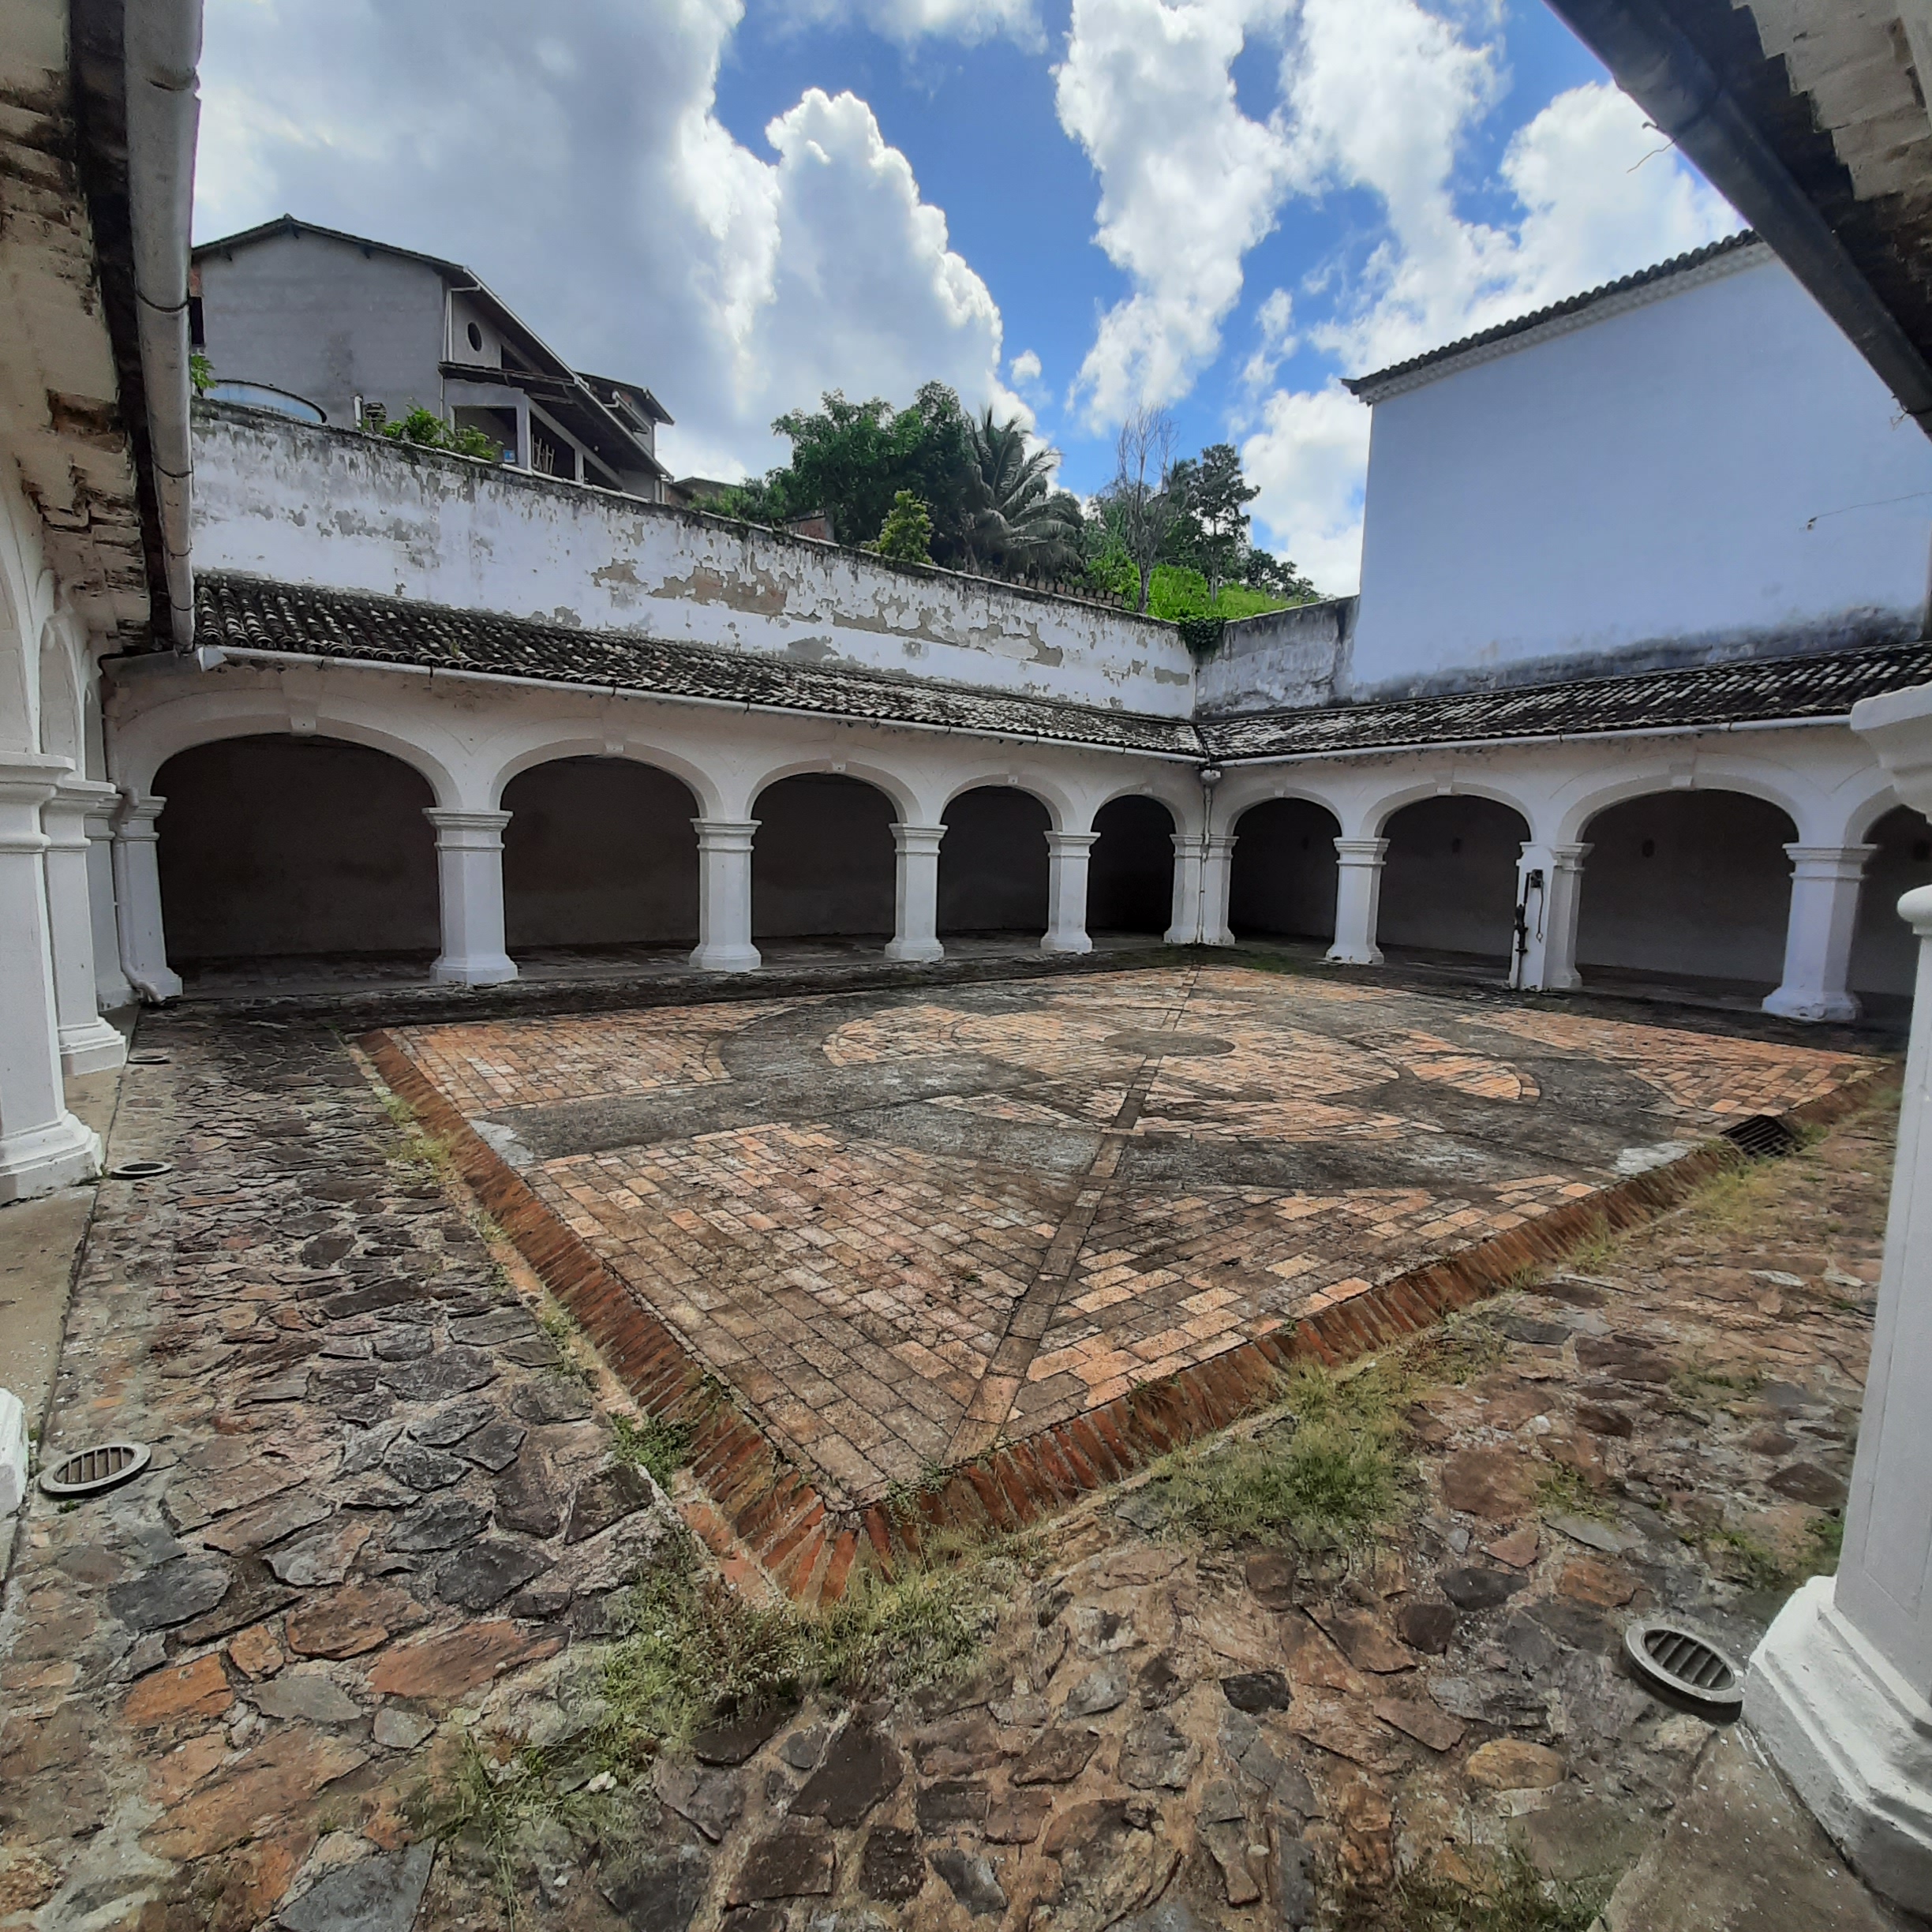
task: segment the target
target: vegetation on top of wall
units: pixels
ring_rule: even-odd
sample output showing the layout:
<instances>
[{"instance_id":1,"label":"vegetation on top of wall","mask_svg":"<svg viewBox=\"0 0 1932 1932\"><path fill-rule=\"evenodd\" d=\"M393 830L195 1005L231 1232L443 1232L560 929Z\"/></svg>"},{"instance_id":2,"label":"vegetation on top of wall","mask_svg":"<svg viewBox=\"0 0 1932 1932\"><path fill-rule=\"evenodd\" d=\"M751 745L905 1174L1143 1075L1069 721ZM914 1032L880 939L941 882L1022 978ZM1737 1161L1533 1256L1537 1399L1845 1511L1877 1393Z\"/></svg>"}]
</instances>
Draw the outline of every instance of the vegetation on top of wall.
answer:
<instances>
[{"instance_id":1,"label":"vegetation on top of wall","mask_svg":"<svg viewBox=\"0 0 1932 1932\"><path fill-rule=\"evenodd\" d=\"M930 545L934 522L927 505L911 490L902 489L895 493L893 506L884 521L875 543L865 546L894 561L926 564L932 562Z\"/></svg>"},{"instance_id":2,"label":"vegetation on top of wall","mask_svg":"<svg viewBox=\"0 0 1932 1932\"><path fill-rule=\"evenodd\" d=\"M365 432L389 440L492 462L501 462L504 451L497 440L474 426L454 426L423 406L414 403L403 417L391 422L382 404L366 405L362 427Z\"/></svg>"}]
</instances>

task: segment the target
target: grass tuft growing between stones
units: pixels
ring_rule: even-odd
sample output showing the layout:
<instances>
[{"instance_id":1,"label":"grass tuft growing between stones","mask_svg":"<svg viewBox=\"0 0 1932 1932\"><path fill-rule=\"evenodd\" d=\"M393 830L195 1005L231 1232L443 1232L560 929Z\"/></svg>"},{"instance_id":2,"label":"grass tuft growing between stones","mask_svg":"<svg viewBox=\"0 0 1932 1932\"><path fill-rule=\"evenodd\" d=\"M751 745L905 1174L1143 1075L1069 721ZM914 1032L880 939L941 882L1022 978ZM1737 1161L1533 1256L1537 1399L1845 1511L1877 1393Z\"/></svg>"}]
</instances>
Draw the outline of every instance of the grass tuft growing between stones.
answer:
<instances>
[{"instance_id":1,"label":"grass tuft growing between stones","mask_svg":"<svg viewBox=\"0 0 1932 1932\"><path fill-rule=\"evenodd\" d=\"M425 1822L438 1840L468 1841L486 1862L511 1926L519 1923L521 1889L518 1879L523 1861L519 1840L527 1828L541 1819L555 1818L568 1828L577 1822L582 1801L574 1793L561 1792L544 1752L527 1747L498 1759L472 1736L461 1740L453 1770L440 1782L427 1808Z\"/></svg>"},{"instance_id":2,"label":"grass tuft growing between stones","mask_svg":"<svg viewBox=\"0 0 1932 1932\"><path fill-rule=\"evenodd\" d=\"M1335 1932L1589 1932L1608 1900L1614 1881L1605 1877L1573 1882L1545 1879L1523 1853L1514 1852L1477 1867L1475 1885L1464 1887L1436 1875L1411 1872L1387 1890L1371 1896L1357 1893L1342 1902Z\"/></svg>"},{"instance_id":3,"label":"grass tuft growing between stones","mask_svg":"<svg viewBox=\"0 0 1932 1932\"><path fill-rule=\"evenodd\" d=\"M817 1692L841 1699L916 1689L968 1672L1024 1573L1021 1545L1012 1541L949 1549L930 1538L927 1562L889 1580L872 1570L860 1573L838 1604L807 1612L786 1602L751 1603L704 1567L687 1539L673 1544L632 1589L626 1631L604 1652L598 1690L604 1709L596 1749L606 1767L624 1776L657 1754L680 1750L704 1724L789 1704Z\"/></svg>"},{"instance_id":4,"label":"grass tuft growing between stones","mask_svg":"<svg viewBox=\"0 0 1932 1932\"><path fill-rule=\"evenodd\" d=\"M689 1423L669 1421L647 1414L638 1421L621 1414L611 1418L611 1453L617 1461L646 1470L661 1488L668 1488L676 1471L685 1466L691 1457L694 1430Z\"/></svg>"}]
</instances>

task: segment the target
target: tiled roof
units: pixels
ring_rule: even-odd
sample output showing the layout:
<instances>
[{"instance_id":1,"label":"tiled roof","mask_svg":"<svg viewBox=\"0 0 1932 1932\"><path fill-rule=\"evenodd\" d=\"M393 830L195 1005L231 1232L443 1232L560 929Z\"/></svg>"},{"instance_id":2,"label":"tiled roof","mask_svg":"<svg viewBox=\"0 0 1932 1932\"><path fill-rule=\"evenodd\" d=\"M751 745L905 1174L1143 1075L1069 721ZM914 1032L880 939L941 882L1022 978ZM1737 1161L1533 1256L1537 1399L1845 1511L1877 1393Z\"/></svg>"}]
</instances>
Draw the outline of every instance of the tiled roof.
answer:
<instances>
[{"instance_id":1,"label":"tiled roof","mask_svg":"<svg viewBox=\"0 0 1932 1932\"><path fill-rule=\"evenodd\" d=\"M972 689L964 686L793 664L781 658L652 639L631 633L584 630L394 598L208 573L197 582L197 638L235 653L267 652L632 691L674 698L705 699L777 710L1190 758L1200 755L1200 738L1191 722Z\"/></svg>"},{"instance_id":2,"label":"tiled roof","mask_svg":"<svg viewBox=\"0 0 1932 1932\"><path fill-rule=\"evenodd\" d=\"M1615 298L1687 272L1730 254L1758 245L1759 238L1753 230L1745 229L1698 249L1682 254L1530 313L1443 346L1408 360L1361 376L1343 379L1350 391L1369 401L1374 399L1368 394L1393 381L1575 314Z\"/></svg>"},{"instance_id":3,"label":"tiled roof","mask_svg":"<svg viewBox=\"0 0 1932 1932\"><path fill-rule=\"evenodd\" d=\"M1628 676L1309 710L1282 710L1204 721L1200 734L1209 755L1223 761L1419 747L1458 742L1518 739L1744 723L1766 720L1842 717L1859 698L1932 682L1932 642L1920 642L1801 657L1742 661Z\"/></svg>"}]
</instances>

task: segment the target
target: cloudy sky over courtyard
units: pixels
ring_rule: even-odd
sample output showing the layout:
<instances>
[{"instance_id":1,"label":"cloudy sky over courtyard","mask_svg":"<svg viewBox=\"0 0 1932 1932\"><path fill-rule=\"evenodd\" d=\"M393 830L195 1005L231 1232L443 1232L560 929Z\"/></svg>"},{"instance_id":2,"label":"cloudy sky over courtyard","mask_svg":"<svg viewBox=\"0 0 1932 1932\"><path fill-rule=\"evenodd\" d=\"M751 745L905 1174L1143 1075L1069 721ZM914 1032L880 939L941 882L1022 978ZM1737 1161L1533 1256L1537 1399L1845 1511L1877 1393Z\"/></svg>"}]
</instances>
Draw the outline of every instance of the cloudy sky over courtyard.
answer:
<instances>
[{"instance_id":1,"label":"cloudy sky over courtyard","mask_svg":"<svg viewBox=\"0 0 1932 1932\"><path fill-rule=\"evenodd\" d=\"M950 381L970 402L1024 411L1065 453L1065 480L1090 492L1111 473L1113 427L1137 399L1170 405L1185 447L1231 439L1260 489L1256 536L1336 593L1355 586L1368 415L1338 383L1717 238L1738 224L1538 0L1423 6L1406 0L474 0L459 11L429 0L208 0L196 238L208 240L283 212L463 260L579 366L649 382L677 419L664 447L676 472L736 476L781 459L770 419L832 388L904 402L922 380Z\"/></svg>"}]
</instances>

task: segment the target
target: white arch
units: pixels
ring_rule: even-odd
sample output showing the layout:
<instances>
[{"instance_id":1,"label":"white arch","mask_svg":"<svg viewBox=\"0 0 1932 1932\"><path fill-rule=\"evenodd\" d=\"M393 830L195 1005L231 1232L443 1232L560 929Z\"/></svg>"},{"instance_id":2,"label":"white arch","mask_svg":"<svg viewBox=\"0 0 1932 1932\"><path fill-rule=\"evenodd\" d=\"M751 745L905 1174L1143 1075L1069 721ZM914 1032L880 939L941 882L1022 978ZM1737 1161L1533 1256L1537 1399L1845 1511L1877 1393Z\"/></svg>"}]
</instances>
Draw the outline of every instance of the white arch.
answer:
<instances>
[{"instance_id":1,"label":"white arch","mask_svg":"<svg viewBox=\"0 0 1932 1932\"><path fill-rule=\"evenodd\" d=\"M77 774L84 772L85 750L82 740L82 705L76 675L75 653L65 625L58 619L50 619L42 627L39 657L39 746L44 754L69 759Z\"/></svg>"},{"instance_id":2,"label":"white arch","mask_svg":"<svg viewBox=\"0 0 1932 1932\"><path fill-rule=\"evenodd\" d=\"M1069 829L1076 814L1068 793L1035 773L1014 774L1008 767L994 767L974 773L951 785L941 802L938 815L941 819L950 805L968 794L978 790L1021 792L1035 799L1047 811L1050 829L1059 833Z\"/></svg>"},{"instance_id":3,"label":"white arch","mask_svg":"<svg viewBox=\"0 0 1932 1932\"><path fill-rule=\"evenodd\" d=\"M1645 796L1687 789L1698 792L1733 792L1754 797L1782 811L1791 822L1795 841L1806 842L1808 831L1815 829L1819 803L1750 767L1712 767L1700 759L1694 788L1677 787L1667 769L1624 777L1600 785L1563 807L1555 843L1565 844L1585 841L1590 822L1612 807Z\"/></svg>"},{"instance_id":4,"label":"white arch","mask_svg":"<svg viewBox=\"0 0 1932 1932\"><path fill-rule=\"evenodd\" d=\"M888 767L863 758L837 758L823 752L785 762L762 773L744 788L750 814L755 818L758 799L773 785L792 777L816 774L842 776L863 782L885 793L893 806L896 822L910 824L921 823L919 796L912 784Z\"/></svg>"},{"instance_id":5,"label":"white arch","mask_svg":"<svg viewBox=\"0 0 1932 1932\"><path fill-rule=\"evenodd\" d=\"M1863 795L1848 814L1844 844L1869 842L1870 834L1883 818L1904 804L1889 781L1878 784Z\"/></svg>"},{"instance_id":6,"label":"white arch","mask_svg":"<svg viewBox=\"0 0 1932 1932\"><path fill-rule=\"evenodd\" d=\"M1336 802L1321 796L1311 788L1296 786L1249 796L1237 801L1227 801L1217 814L1222 832L1238 836L1241 822L1254 811L1264 807L1279 803L1297 803L1309 805L1327 813L1335 822L1337 836L1342 836L1344 815Z\"/></svg>"},{"instance_id":7,"label":"white arch","mask_svg":"<svg viewBox=\"0 0 1932 1932\"><path fill-rule=\"evenodd\" d=\"M1438 779L1421 780L1391 792L1379 795L1362 815L1365 829L1359 836L1374 837L1385 837L1387 826L1397 814L1411 806L1440 796L1480 798L1514 811L1522 821L1526 837L1533 838L1537 815L1526 797L1485 777L1467 778L1458 770L1451 788L1446 792Z\"/></svg>"},{"instance_id":8,"label":"white arch","mask_svg":"<svg viewBox=\"0 0 1932 1932\"><path fill-rule=\"evenodd\" d=\"M485 792L492 809L500 809L503 794L513 780L545 765L576 758L608 758L657 770L682 783L692 794L697 816L710 819L724 816L722 792L710 773L691 759L653 743L642 745L627 739L620 745L597 732L575 732L545 737L511 756L500 766Z\"/></svg>"},{"instance_id":9,"label":"white arch","mask_svg":"<svg viewBox=\"0 0 1932 1932\"><path fill-rule=\"evenodd\" d=\"M1099 813L1109 805L1125 797L1147 797L1163 805L1170 813L1176 833L1197 833L1201 820L1201 799L1198 785L1189 785L1185 791L1163 773L1152 777L1125 775L1118 784L1106 787L1091 796L1084 826L1074 829L1091 831Z\"/></svg>"},{"instance_id":10,"label":"white arch","mask_svg":"<svg viewBox=\"0 0 1932 1932\"><path fill-rule=\"evenodd\" d=\"M438 807L461 807L462 789L448 763L414 739L319 702L313 712L313 732L293 732L290 698L279 690L264 687L227 692L201 689L141 712L114 731L114 762L118 782L141 796L152 792L158 773L173 756L202 745L252 736L320 737L357 744L388 753L416 770L429 785Z\"/></svg>"}]
</instances>

